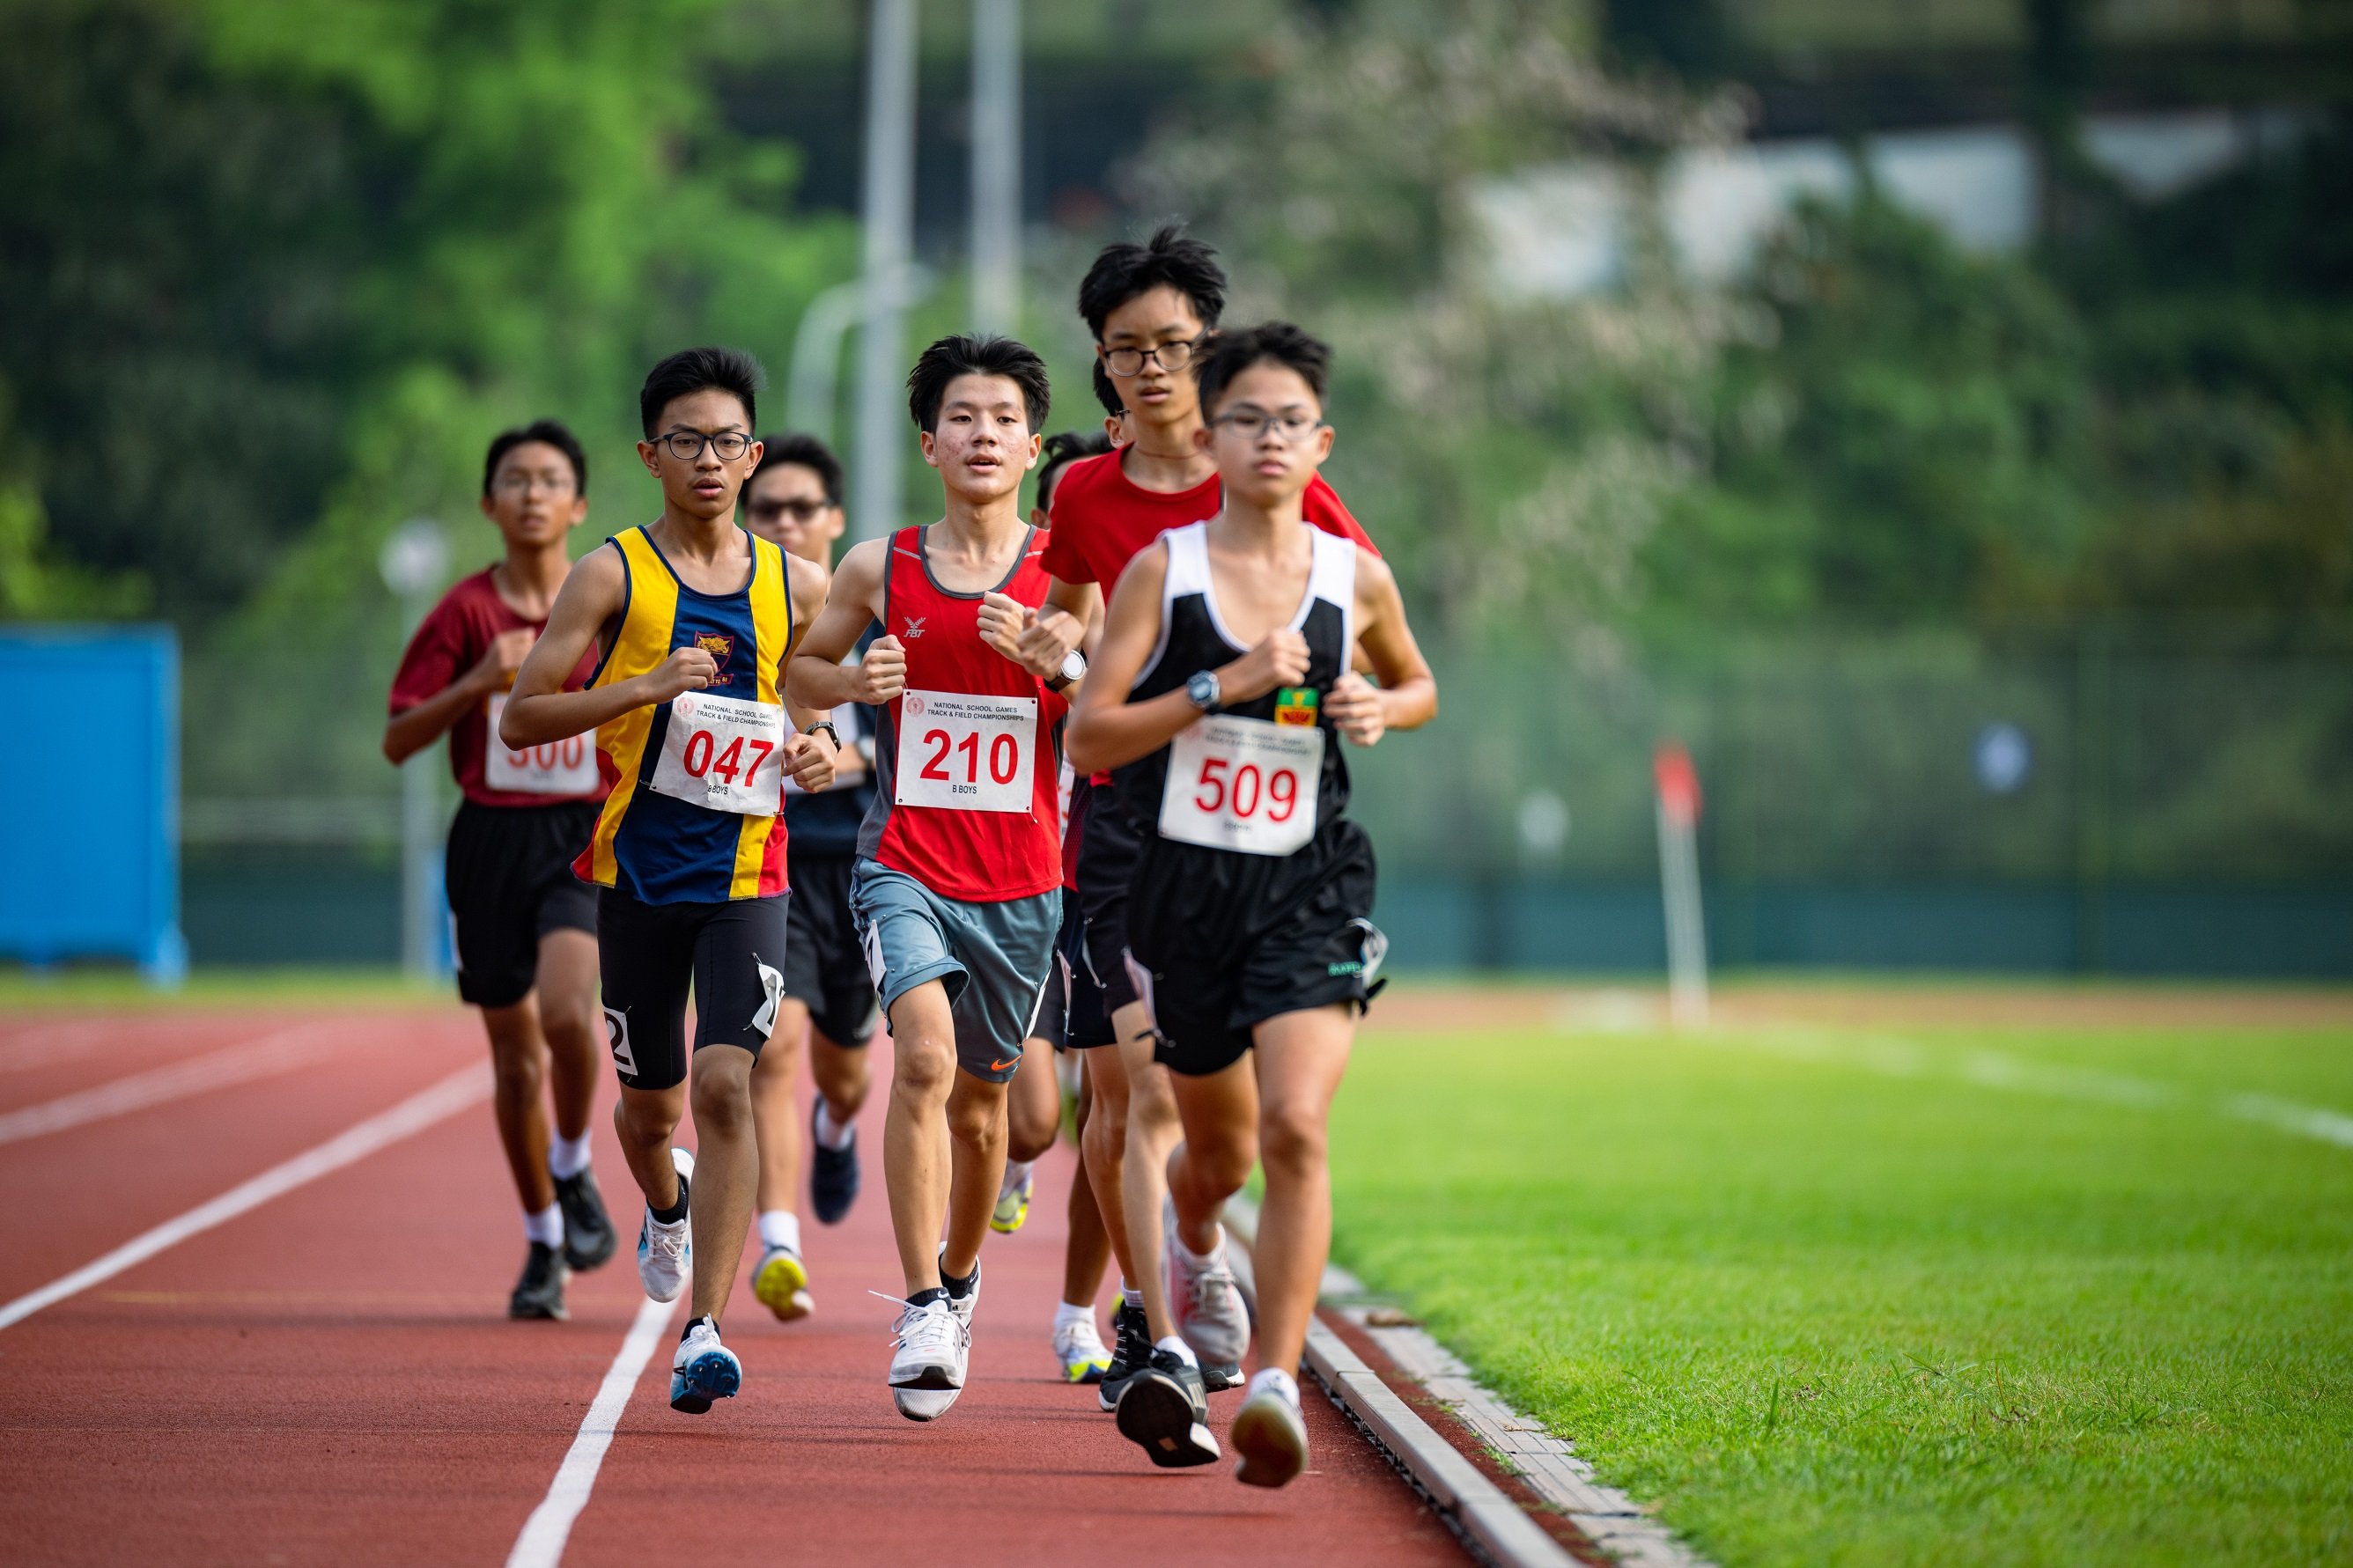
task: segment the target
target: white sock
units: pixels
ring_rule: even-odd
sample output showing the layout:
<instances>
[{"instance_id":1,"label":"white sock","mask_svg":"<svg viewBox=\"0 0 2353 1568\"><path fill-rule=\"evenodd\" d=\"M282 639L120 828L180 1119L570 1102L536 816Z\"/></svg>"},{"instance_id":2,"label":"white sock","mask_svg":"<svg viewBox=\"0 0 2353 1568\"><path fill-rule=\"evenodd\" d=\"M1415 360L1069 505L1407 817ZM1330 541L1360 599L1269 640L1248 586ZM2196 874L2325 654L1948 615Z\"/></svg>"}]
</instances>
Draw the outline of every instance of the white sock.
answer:
<instances>
[{"instance_id":1,"label":"white sock","mask_svg":"<svg viewBox=\"0 0 2353 1568\"><path fill-rule=\"evenodd\" d=\"M564 1223L559 1205L552 1202L546 1208L535 1214L526 1211L524 1216L524 1226L527 1240L560 1248L565 1239Z\"/></svg>"},{"instance_id":2,"label":"white sock","mask_svg":"<svg viewBox=\"0 0 2353 1568\"><path fill-rule=\"evenodd\" d=\"M1218 1230L1217 1238L1208 1252L1197 1254L1185 1244L1180 1236L1175 1237L1175 1246L1183 1253L1186 1259L1197 1266L1206 1266L1219 1254L1225 1245L1225 1235L1221 1225Z\"/></svg>"},{"instance_id":3,"label":"white sock","mask_svg":"<svg viewBox=\"0 0 2353 1568\"><path fill-rule=\"evenodd\" d=\"M1276 1392L1295 1406L1300 1404L1300 1396L1297 1383L1292 1375L1279 1368L1269 1367L1253 1373L1246 1388L1246 1400L1270 1390Z\"/></svg>"},{"instance_id":4,"label":"white sock","mask_svg":"<svg viewBox=\"0 0 2353 1568\"><path fill-rule=\"evenodd\" d=\"M850 1146L855 1137L855 1122L846 1125L834 1121L828 1102L820 1095L813 1125L817 1142L828 1150L839 1152Z\"/></svg>"},{"instance_id":5,"label":"white sock","mask_svg":"<svg viewBox=\"0 0 2353 1568\"><path fill-rule=\"evenodd\" d=\"M1018 1162L1008 1160L1000 1184L1000 1199L1018 1189L1032 1171L1035 1162Z\"/></svg>"},{"instance_id":6,"label":"white sock","mask_svg":"<svg viewBox=\"0 0 2353 1568\"><path fill-rule=\"evenodd\" d=\"M1186 1364L1198 1368L1199 1363L1193 1349L1180 1336L1171 1335L1159 1340L1154 1348L1157 1351L1168 1351L1177 1355Z\"/></svg>"},{"instance_id":7,"label":"white sock","mask_svg":"<svg viewBox=\"0 0 2353 1568\"><path fill-rule=\"evenodd\" d=\"M1074 1304L1065 1302L1058 1304L1052 1330L1057 1335L1082 1321L1091 1327L1094 1327L1094 1312L1092 1304Z\"/></svg>"},{"instance_id":8,"label":"white sock","mask_svg":"<svg viewBox=\"0 0 2353 1568\"><path fill-rule=\"evenodd\" d=\"M1120 1290L1124 1305L1140 1311L1144 1309L1144 1303L1140 1289L1129 1288L1124 1280Z\"/></svg>"},{"instance_id":9,"label":"white sock","mask_svg":"<svg viewBox=\"0 0 2353 1568\"><path fill-rule=\"evenodd\" d=\"M763 1210L757 1216L758 1232L764 1248L783 1248L797 1255L800 1249L799 1222L797 1214L786 1210Z\"/></svg>"},{"instance_id":10,"label":"white sock","mask_svg":"<svg viewBox=\"0 0 2353 1568\"><path fill-rule=\"evenodd\" d=\"M576 1138L566 1138L557 1133L551 1142L548 1162L551 1173L559 1180L571 1178L590 1164L590 1134L586 1131Z\"/></svg>"}]
</instances>

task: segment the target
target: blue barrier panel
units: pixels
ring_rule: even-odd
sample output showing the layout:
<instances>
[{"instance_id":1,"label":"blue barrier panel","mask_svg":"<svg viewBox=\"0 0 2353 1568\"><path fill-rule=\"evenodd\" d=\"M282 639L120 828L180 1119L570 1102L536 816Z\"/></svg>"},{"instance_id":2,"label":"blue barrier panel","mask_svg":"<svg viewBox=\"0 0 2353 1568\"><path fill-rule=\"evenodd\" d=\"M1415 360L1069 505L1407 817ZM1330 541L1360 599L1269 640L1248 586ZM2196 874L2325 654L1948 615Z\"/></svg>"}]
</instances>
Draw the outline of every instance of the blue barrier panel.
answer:
<instances>
[{"instance_id":1,"label":"blue barrier panel","mask_svg":"<svg viewBox=\"0 0 2353 1568\"><path fill-rule=\"evenodd\" d=\"M171 627L58 626L0 629L0 953L39 966L74 958L115 956L132 960L158 983L175 984L186 972L186 951L179 925L178 829L178 647Z\"/></svg>"}]
</instances>

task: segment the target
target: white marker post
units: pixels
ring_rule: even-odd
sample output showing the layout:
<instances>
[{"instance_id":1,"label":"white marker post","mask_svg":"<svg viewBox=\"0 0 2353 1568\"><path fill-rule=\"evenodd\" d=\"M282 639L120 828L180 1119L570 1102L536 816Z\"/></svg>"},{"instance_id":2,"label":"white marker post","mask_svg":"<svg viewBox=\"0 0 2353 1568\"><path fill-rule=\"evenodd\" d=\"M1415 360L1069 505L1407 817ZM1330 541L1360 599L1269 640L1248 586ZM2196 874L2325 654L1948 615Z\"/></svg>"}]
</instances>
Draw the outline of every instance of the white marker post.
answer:
<instances>
[{"instance_id":1,"label":"white marker post","mask_svg":"<svg viewBox=\"0 0 2353 1568\"><path fill-rule=\"evenodd\" d=\"M1694 833L1701 808L1701 792L1694 767L1687 751L1678 743L1662 742L1654 752L1658 834L1670 975L1670 1016L1678 1028L1704 1026L1708 1014L1705 942Z\"/></svg>"}]
</instances>

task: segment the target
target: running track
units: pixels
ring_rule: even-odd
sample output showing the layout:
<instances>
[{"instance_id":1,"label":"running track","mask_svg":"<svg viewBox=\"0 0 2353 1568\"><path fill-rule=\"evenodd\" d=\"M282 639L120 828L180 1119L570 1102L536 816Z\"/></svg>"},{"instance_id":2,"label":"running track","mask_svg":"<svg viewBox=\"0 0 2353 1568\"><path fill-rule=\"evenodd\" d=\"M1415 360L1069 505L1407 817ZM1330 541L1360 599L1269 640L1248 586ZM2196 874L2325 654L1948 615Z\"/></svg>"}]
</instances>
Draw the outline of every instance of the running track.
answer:
<instances>
[{"instance_id":1,"label":"running track","mask_svg":"<svg viewBox=\"0 0 2353 1568\"><path fill-rule=\"evenodd\" d=\"M0 1330L0 1554L11 1563L503 1563L559 1469L642 1304L628 1251L572 1285L568 1324L512 1324L501 1313L522 1253L520 1224L482 1099ZM746 1366L744 1394L698 1419L669 1411L666 1378L677 1313L635 1385L562 1558L566 1563L1099 1563L1420 1564L1465 1561L1443 1527L1324 1402L1309 1397L1315 1468L1280 1494L1240 1488L1225 1468L1155 1472L1079 1391L1056 1382L1043 1333L1058 1290L1068 1150L1048 1162L1028 1227L987 1245L970 1385L948 1418L920 1427L896 1415L883 1384L892 1310L864 1292L898 1286L878 1170L880 1092L860 1137L870 1153L867 1192L842 1227L807 1227L818 1315L787 1329L750 1299L746 1271L723 1328ZM0 1303L16 1302L136 1237L481 1062L484 1047L472 1016L452 1009L346 1013L32 1015L0 1020ZM626 1237L640 1204L609 1136L598 1116L596 1171ZM1220 1434L1240 1395L1212 1397Z\"/></svg>"}]
</instances>

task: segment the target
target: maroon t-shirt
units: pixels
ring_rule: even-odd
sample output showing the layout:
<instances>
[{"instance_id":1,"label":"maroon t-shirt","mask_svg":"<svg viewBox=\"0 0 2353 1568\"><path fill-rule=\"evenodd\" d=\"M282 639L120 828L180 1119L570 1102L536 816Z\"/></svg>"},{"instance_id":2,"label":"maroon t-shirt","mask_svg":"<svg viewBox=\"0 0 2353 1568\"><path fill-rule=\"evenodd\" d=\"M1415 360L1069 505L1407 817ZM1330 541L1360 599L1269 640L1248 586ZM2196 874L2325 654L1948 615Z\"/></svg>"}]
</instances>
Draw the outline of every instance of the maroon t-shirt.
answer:
<instances>
[{"instance_id":1,"label":"maroon t-shirt","mask_svg":"<svg viewBox=\"0 0 2353 1568\"><path fill-rule=\"evenodd\" d=\"M1119 450L1071 462L1062 469L1054 487L1045 564L1051 575L1066 583L1099 583L1107 599L1126 564L1163 533L1213 516L1221 505L1220 482L1215 474L1189 489L1175 492L1150 491L1137 485L1124 472ZM1303 496L1303 517L1308 523L1379 553L1333 489L1318 474Z\"/></svg>"},{"instance_id":2,"label":"maroon t-shirt","mask_svg":"<svg viewBox=\"0 0 2353 1568\"><path fill-rule=\"evenodd\" d=\"M406 649L391 687L387 713L396 715L440 693L474 667L498 636L516 628L543 633L545 621L526 619L498 595L489 568L456 583L424 620ZM607 790L602 783L577 795L557 795L491 788L485 781L486 752L491 739L488 727L489 700L462 713L449 731L448 757L454 778L468 800L491 806L538 806L566 800L600 800ZM597 655L593 646L565 682L564 690L582 689L596 669Z\"/></svg>"}]
</instances>

